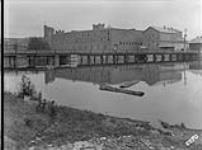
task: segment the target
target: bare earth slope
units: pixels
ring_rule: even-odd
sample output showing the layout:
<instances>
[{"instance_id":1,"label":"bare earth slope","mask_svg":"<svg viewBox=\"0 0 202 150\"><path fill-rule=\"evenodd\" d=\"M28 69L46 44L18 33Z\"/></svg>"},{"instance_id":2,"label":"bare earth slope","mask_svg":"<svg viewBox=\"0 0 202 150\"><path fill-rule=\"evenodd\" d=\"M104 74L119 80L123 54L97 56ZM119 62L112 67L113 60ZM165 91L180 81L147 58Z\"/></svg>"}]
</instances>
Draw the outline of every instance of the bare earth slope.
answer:
<instances>
[{"instance_id":1,"label":"bare earth slope","mask_svg":"<svg viewBox=\"0 0 202 150\"><path fill-rule=\"evenodd\" d=\"M75 149L82 150L88 149L101 150L112 150L125 149L129 150L138 149L145 150L149 149L162 150L176 149L181 150L185 149L202 150L202 131L200 130L187 129L177 125L173 126L166 124L161 129L152 127L148 122L146 122L124 118L117 118L101 114L97 114L89 111L80 110L64 106L55 106L56 114L55 116L51 116L48 110L41 112L36 111L37 102L31 101L24 101L23 99L19 98L12 94L8 93L4 93L4 135L5 149L9 150L13 147L20 150L27 149L66 149L71 150ZM194 143L187 147L185 143L193 134L197 134L199 137Z\"/></svg>"}]
</instances>

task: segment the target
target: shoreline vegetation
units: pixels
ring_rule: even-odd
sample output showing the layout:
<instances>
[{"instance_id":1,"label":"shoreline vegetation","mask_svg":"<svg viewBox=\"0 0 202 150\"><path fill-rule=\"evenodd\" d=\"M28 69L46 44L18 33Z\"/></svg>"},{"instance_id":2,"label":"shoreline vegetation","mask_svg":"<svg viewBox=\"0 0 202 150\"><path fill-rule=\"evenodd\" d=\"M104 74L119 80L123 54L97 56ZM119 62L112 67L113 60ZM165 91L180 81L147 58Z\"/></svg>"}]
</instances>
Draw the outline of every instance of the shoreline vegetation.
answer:
<instances>
[{"instance_id":1,"label":"shoreline vegetation","mask_svg":"<svg viewBox=\"0 0 202 150\"><path fill-rule=\"evenodd\" d=\"M47 99L45 103L39 99L41 99L41 94L37 97L32 93L36 93L35 89L29 79L24 76L22 79L21 90L16 94L4 92L4 142L5 150L15 149L24 150L52 150L56 149L67 150L117 150L121 149L128 150L138 149L143 150L170 150L174 149L181 150L187 149L196 150L202 149L202 130L187 128L183 123L179 125L171 125L165 122L161 121L160 122L161 127L154 127L149 122L125 118L120 118L106 115L85 110L81 110L65 106L60 106ZM189 145L184 144L195 134L199 137Z\"/></svg>"}]
</instances>

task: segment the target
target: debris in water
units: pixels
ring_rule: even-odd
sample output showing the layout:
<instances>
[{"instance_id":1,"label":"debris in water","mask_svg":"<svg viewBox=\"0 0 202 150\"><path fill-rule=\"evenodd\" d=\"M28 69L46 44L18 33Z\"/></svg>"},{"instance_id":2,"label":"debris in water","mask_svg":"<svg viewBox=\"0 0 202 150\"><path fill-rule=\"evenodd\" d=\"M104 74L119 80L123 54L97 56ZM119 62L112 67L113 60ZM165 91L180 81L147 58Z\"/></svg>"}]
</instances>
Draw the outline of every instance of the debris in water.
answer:
<instances>
[{"instance_id":1,"label":"debris in water","mask_svg":"<svg viewBox=\"0 0 202 150\"><path fill-rule=\"evenodd\" d=\"M127 94L132 95L139 96L143 96L144 94L144 92L140 91L134 91L125 89L121 89L114 87L111 86L106 84L102 84L104 85L100 85L99 89L102 90L104 90L114 92Z\"/></svg>"}]
</instances>

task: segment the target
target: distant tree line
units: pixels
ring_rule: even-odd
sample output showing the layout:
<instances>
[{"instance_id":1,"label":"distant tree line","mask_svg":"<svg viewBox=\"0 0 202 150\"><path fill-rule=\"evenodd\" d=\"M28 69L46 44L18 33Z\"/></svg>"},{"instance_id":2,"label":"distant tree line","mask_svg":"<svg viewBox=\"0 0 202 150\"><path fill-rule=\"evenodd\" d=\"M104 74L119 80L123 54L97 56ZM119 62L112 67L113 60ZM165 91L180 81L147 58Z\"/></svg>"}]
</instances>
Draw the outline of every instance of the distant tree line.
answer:
<instances>
[{"instance_id":1,"label":"distant tree line","mask_svg":"<svg viewBox=\"0 0 202 150\"><path fill-rule=\"evenodd\" d=\"M28 49L33 50L40 50L45 49L43 50L47 49L50 49L50 47L48 43L49 42L47 42L42 38L35 37L31 37L30 39L29 37Z\"/></svg>"}]
</instances>

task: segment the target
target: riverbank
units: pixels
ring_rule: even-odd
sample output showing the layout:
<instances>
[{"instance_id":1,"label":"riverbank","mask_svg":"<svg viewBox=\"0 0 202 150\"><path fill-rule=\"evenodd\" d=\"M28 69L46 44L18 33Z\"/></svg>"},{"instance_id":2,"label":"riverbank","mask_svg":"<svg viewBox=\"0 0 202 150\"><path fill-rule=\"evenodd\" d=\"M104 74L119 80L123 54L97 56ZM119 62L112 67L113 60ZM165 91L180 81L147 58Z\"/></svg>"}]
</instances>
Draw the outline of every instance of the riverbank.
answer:
<instances>
[{"instance_id":1,"label":"riverbank","mask_svg":"<svg viewBox=\"0 0 202 150\"><path fill-rule=\"evenodd\" d=\"M67 149L72 150L81 147L83 144L83 149L98 149L102 150L119 149L126 149L130 150L135 149L174 149L202 149L202 130L189 129L183 126L177 125L170 125L166 123L162 123L162 127L158 128L152 127L149 122L142 121L123 118L118 118L101 114L97 114L89 111L72 108L64 106L55 106L56 115L52 116L47 112L40 112L36 111L37 101L26 101L10 93L4 93L4 131L5 143L7 147L15 147L19 149L33 149L37 147L40 149ZM185 142L196 133L199 137L194 143L186 147Z\"/></svg>"}]
</instances>

